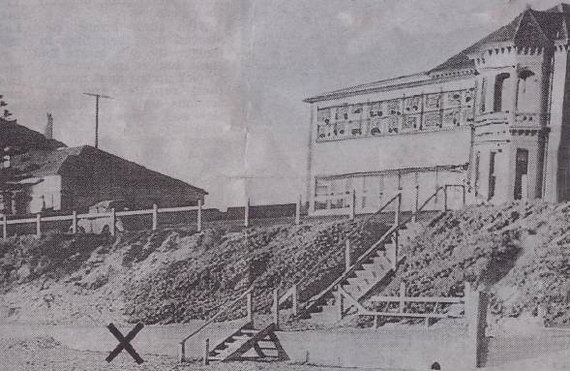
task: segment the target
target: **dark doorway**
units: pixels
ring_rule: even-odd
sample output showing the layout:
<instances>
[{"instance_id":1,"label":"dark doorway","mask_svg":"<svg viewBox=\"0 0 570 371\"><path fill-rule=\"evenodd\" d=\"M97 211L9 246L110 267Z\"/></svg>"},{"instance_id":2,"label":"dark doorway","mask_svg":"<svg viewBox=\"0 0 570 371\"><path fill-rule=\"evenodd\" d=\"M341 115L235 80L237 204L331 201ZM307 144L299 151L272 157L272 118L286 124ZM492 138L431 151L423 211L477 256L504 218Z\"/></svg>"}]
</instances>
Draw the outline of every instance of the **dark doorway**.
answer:
<instances>
[{"instance_id":1,"label":"dark doorway","mask_svg":"<svg viewBox=\"0 0 570 371\"><path fill-rule=\"evenodd\" d=\"M528 172L528 150L518 148L516 152L515 178L514 193L514 199L519 200L523 198L523 179L525 179Z\"/></svg>"},{"instance_id":2,"label":"dark doorway","mask_svg":"<svg viewBox=\"0 0 570 371\"><path fill-rule=\"evenodd\" d=\"M495 172L496 152L490 152L489 167L489 174L488 195L488 200L491 200L495 195L496 177Z\"/></svg>"},{"instance_id":3,"label":"dark doorway","mask_svg":"<svg viewBox=\"0 0 570 371\"><path fill-rule=\"evenodd\" d=\"M510 77L510 73L502 73L497 76L495 81L494 98L494 106L493 108L494 112L498 112L503 111L503 96L505 84L505 81Z\"/></svg>"}]
</instances>

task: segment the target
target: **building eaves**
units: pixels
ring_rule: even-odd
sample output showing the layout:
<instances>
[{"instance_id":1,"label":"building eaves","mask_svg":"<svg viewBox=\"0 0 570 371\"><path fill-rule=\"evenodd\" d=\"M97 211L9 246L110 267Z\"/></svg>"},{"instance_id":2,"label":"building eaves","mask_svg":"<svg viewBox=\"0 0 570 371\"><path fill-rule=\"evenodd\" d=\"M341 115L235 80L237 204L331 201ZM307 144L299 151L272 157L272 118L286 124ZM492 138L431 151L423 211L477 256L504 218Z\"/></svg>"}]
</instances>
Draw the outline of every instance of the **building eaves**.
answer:
<instances>
[{"instance_id":1,"label":"building eaves","mask_svg":"<svg viewBox=\"0 0 570 371\"><path fill-rule=\"evenodd\" d=\"M469 77L468 71L463 74L459 74L451 76L445 76L437 78L428 77L427 73L415 74L425 77L414 81L399 82L395 79L384 80L374 83L363 85L359 85L344 89L326 93L316 96L304 99L303 102L309 103L313 103L349 97L358 95L389 91L406 88L436 84L465 79ZM389 84L385 84L386 80L393 82Z\"/></svg>"}]
</instances>

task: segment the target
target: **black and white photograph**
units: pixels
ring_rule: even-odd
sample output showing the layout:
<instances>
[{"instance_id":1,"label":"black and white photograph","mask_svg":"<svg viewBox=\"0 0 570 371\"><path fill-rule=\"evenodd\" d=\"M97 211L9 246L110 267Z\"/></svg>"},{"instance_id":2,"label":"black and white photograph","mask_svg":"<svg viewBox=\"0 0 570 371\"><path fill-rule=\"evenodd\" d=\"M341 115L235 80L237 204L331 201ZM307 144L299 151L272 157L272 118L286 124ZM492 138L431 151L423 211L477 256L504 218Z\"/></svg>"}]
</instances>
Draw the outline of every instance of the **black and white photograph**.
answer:
<instances>
[{"instance_id":1,"label":"black and white photograph","mask_svg":"<svg viewBox=\"0 0 570 371\"><path fill-rule=\"evenodd\" d=\"M405 371L570 371L570 2L545 0L0 0L0 371L335 371L354 370Z\"/></svg>"}]
</instances>

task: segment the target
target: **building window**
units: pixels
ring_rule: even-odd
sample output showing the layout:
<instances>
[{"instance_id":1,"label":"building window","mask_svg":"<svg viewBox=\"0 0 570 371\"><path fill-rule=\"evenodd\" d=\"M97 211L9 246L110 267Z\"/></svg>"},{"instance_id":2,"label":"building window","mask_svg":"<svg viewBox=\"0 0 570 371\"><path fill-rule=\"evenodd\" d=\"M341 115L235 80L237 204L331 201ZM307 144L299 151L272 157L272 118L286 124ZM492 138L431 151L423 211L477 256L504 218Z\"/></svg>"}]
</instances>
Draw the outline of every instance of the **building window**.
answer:
<instances>
[{"instance_id":1,"label":"building window","mask_svg":"<svg viewBox=\"0 0 570 371\"><path fill-rule=\"evenodd\" d=\"M475 196L477 197L479 194L479 190L480 170L480 152L477 152L475 160L475 173L474 186Z\"/></svg>"},{"instance_id":2,"label":"building window","mask_svg":"<svg viewBox=\"0 0 570 371\"><path fill-rule=\"evenodd\" d=\"M515 200L520 200L527 197L527 184L528 162L528 150L524 149L517 148L516 155L515 174L514 197Z\"/></svg>"},{"instance_id":3,"label":"building window","mask_svg":"<svg viewBox=\"0 0 570 371\"><path fill-rule=\"evenodd\" d=\"M494 99L494 103L493 108L494 112L499 112L503 111L504 106L504 91L505 81L510 78L510 73L502 73L497 75L495 81Z\"/></svg>"},{"instance_id":4,"label":"building window","mask_svg":"<svg viewBox=\"0 0 570 371\"><path fill-rule=\"evenodd\" d=\"M485 112L486 108L486 97L487 79L485 78L483 78L481 84L481 101L480 99L481 104L480 109L481 112Z\"/></svg>"},{"instance_id":5,"label":"building window","mask_svg":"<svg viewBox=\"0 0 570 371\"><path fill-rule=\"evenodd\" d=\"M495 196L496 178L495 172L496 156L496 152L492 151L494 152L490 152L489 167L489 174L488 195L488 200L490 200Z\"/></svg>"},{"instance_id":6,"label":"building window","mask_svg":"<svg viewBox=\"0 0 570 371\"><path fill-rule=\"evenodd\" d=\"M519 75L520 86L519 87L520 90L523 94L527 92L527 88L528 82L529 82L531 77L536 75L531 71L527 69L526 69L520 72Z\"/></svg>"}]
</instances>

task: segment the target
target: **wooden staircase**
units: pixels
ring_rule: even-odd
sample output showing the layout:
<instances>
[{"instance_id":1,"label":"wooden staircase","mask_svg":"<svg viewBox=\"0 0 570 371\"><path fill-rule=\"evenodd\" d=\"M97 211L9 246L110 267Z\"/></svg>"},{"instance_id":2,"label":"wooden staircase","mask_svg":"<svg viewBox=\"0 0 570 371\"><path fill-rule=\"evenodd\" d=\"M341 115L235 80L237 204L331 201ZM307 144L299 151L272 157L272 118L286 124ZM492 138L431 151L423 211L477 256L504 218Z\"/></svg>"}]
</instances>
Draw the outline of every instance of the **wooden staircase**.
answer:
<instances>
[{"instance_id":1,"label":"wooden staircase","mask_svg":"<svg viewBox=\"0 0 570 371\"><path fill-rule=\"evenodd\" d=\"M276 329L275 322L262 329L254 329L252 323L248 323L241 327L218 344L211 350L207 350L207 359L206 363L215 361L222 362L250 360L277 361L282 361L289 360L288 356L281 345L279 339L275 333Z\"/></svg>"},{"instance_id":2,"label":"wooden staircase","mask_svg":"<svg viewBox=\"0 0 570 371\"><path fill-rule=\"evenodd\" d=\"M439 192L444 192L445 200L445 206L443 211L447 211L447 190L451 187L462 187L465 193L464 185L445 185L440 187L420 206L416 203L416 209L407 220L400 222L401 202L402 193L398 193L374 214L379 214L392 203L396 203L395 221L392 227L373 245L365 252L349 267L335 280L327 287L304 303L295 303L294 307L300 306L300 310L298 314L300 318L312 318L319 322L336 322L346 314L364 309L359 303L376 287L387 284L395 272L398 266L405 258L399 252L403 246L407 244L424 228L417 218L429 202L435 198ZM289 298L297 295L297 284L278 300L280 304L286 302ZM345 307L343 302L350 304Z\"/></svg>"},{"instance_id":3,"label":"wooden staircase","mask_svg":"<svg viewBox=\"0 0 570 371\"><path fill-rule=\"evenodd\" d=\"M364 258L358 260L350 269L346 271L331 285L326 289L309 300L305 308L301 313L301 318L312 318L319 322L334 322L340 319L340 316L349 312L355 306L348 306L342 310L342 315L337 307L339 296L339 285L342 289L342 295L348 295L356 301L363 299L370 291L385 281L393 274L395 269L394 258L394 239L386 238L385 241L375 244L371 252L363 254Z\"/></svg>"}]
</instances>

